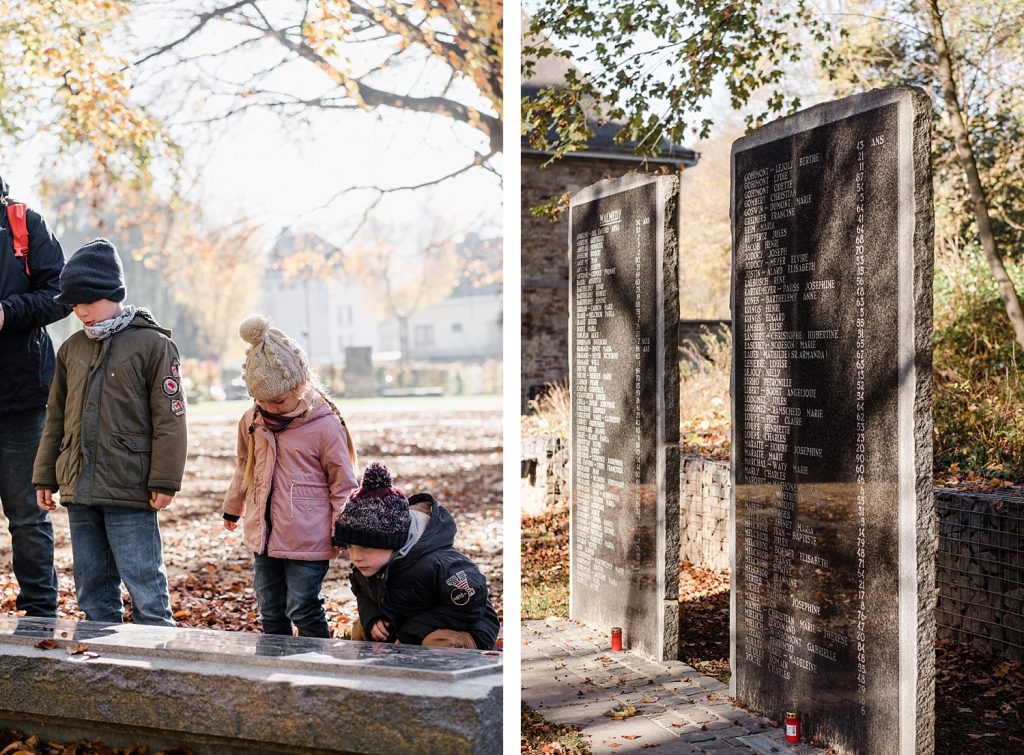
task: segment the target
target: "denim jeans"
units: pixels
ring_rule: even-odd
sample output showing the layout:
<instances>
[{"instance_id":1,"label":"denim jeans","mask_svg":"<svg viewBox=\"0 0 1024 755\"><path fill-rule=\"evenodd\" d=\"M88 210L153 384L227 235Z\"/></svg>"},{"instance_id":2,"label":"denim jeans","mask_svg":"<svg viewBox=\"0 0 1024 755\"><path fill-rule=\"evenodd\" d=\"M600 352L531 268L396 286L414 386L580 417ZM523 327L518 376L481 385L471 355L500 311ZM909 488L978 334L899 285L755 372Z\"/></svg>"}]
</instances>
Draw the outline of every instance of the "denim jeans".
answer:
<instances>
[{"instance_id":1,"label":"denim jeans","mask_svg":"<svg viewBox=\"0 0 1024 755\"><path fill-rule=\"evenodd\" d=\"M156 510L124 507L70 504L68 508L77 600L88 620L109 623L123 622L122 580L132 599L133 621L138 624L174 626L171 614L166 571L163 562L159 527Z\"/></svg>"},{"instance_id":2,"label":"denim jeans","mask_svg":"<svg viewBox=\"0 0 1024 755\"><path fill-rule=\"evenodd\" d=\"M45 408L34 413L20 414L15 417L0 416L0 503L8 520L12 539L13 567L20 589L15 606L30 616L55 617L57 604L57 578L54 566L54 536L49 514L38 508L32 480L32 470L44 423Z\"/></svg>"},{"instance_id":3,"label":"denim jeans","mask_svg":"<svg viewBox=\"0 0 1024 755\"><path fill-rule=\"evenodd\" d=\"M322 584L329 567L329 561L306 561L275 558L254 553L254 589L260 609L263 633L292 636L292 623L297 627L299 636L329 638L330 634L320 592Z\"/></svg>"}]
</instances>

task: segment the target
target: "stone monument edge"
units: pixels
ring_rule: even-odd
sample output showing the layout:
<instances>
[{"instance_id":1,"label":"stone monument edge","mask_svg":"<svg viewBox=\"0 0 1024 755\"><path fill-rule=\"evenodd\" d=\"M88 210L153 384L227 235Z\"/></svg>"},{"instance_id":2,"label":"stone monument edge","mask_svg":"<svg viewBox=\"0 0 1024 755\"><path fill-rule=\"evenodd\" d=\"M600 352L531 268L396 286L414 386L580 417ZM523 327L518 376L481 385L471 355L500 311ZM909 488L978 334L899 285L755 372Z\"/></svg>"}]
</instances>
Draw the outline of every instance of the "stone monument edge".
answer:
<instances>
[{"instance_id":1,"label":"stone monument edge","mask_svg":"<svg viewBox=\"0 0 1024 755\"><path fill-rule=\"evenodd\" d=\"M925 91L916 88L905 106L910 112L909 137L912 143L906 153L914 178L910 187L913 212L908 215L914 223L909 240L909 256L913 265L912 275L901 288L913 306L913 333L908 333L907 358L913 361L915 384L905 388L912 393L913 407L907 407L912 423L906 434L913 445L914 468L907 471L908 496L914 503L914 516L908 523L907 537L914 542L916 563L907 565L906 571L913 569L917 587L916 595L907 596L908 630L914 637L916 654L901 661L914 672L914 688L907 691L914 699L913 721L904 720L908 730L913 727L914 755L930 755L935 749L935 703L936 579L935 570L938 532L932 476L933 462L932 389L934 224L931 156L932 103Z\"/></svg>"},{"instance_id":2,"label":"stone monument edge","mask_svg":"<svg viewBox=\"0 0 1024 755\"><path fill-rule=\"evenodd\" d=\"M659 548L663 555L659 560L664 570L662 578L663 590L661 661L678 659L679 627L679 402L679 353L678 348L680 248L680 182L678 176L660 176L669 180L659 180L659 211L664 213L659 222L658 233L665 235L655 247L659 250L658 279L658 328L661 339L658 360L658 381L662 388L658 395L659 413L665 420L659 425L658 486L662 493L663 506L659 516Z\"/></svg>"},{"instance_id":3,"label":"stone monument edge","mask_svg":"<svg viewBox=\"0 0 1024 755\"><path fill-rule=\"evenodd\" d=\"M730 164L735 163L735 156L739 153L786 136L794 131L804 131L848 118L859 113L907 100L931 100L925 90L917 86L899 86L878 88L849 95L841 99L816 104L792 114L780 117L763 125L753 132L740 137L733 142L730 154Z\"/></svg>"}]
</instances>

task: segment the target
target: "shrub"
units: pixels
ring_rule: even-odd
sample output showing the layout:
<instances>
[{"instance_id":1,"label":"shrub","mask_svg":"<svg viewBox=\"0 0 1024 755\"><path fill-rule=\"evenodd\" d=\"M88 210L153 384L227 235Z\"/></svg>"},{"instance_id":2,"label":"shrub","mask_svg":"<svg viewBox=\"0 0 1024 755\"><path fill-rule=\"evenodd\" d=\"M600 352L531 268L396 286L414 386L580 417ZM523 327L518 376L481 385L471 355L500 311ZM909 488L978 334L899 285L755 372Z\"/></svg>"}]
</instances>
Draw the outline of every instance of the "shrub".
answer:
<instances>
[{"instance_id":1,"label":"shrub","mask_svg":"<svg viewBox=\"0 0 1024 755\"><path fill-rule=\"evenodd\" d=\"M731 413L730 388L730 375L732 363L732 338L730 328L722 326L712 333L706 327L701 335L701 346L689 342L683 346L680 361L680 439L683 450L710 458L725 459L729 458Z\"/></svg>"},{"instance_id":2,"label":"shrub","mask_svg":"<svg viewBox=\"0 0 1024 755\"><path fill-rule=\"evenodd\" d=\"M981 252L976 245L962 250L948 251L939 257L935 278L935 343L933 377L934 459L940 479L945 470L1007 480L1018 480L1024 477L1024 382L1021 378L1024 355L1015 340L997 288ZM1024 290L1024 270L1010 262L1008 271L1018 291Z\"/></svg>"}]
</instances>

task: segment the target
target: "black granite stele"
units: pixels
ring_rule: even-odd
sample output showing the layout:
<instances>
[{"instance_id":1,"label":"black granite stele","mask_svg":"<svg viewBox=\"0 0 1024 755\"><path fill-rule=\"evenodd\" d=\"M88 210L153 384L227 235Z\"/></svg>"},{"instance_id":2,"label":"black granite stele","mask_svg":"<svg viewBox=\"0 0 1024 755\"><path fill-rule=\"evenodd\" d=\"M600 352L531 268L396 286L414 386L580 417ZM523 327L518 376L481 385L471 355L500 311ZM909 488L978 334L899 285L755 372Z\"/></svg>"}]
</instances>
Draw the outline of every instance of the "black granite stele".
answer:
<instances>
[{"instance_id":1,"label":"black granite stele","mask_svg":"<svg viewBox=\"0 0 1024 755\"><path fill-rule=\"evenodd\" d=\"M673 176L630 175L593 185L573 197L570 207L570 356L571 410L570 477L570 617L604 632L621 626L624 645L659 660L678 657L678 342L678 179Z\"/></svg>"},{"instance_id":2,"label":"black granite stele","mask_svg":"<svg viewBox=\"0 0 1024 755\"><path fill-rule=\"evenodd\" d=\"M733 306L733 499L730 520L732 572L732 690L740 702L779 720L790 709L799 713L805 740L816 736L838 752L871 755L930 753L934 748L934 512L931 485L931 371L933 218L929 156L931 105L923 90L902 88L875 91L820 105L768 125L734 143L732 152Z\"/></svg>"}]
</instances>

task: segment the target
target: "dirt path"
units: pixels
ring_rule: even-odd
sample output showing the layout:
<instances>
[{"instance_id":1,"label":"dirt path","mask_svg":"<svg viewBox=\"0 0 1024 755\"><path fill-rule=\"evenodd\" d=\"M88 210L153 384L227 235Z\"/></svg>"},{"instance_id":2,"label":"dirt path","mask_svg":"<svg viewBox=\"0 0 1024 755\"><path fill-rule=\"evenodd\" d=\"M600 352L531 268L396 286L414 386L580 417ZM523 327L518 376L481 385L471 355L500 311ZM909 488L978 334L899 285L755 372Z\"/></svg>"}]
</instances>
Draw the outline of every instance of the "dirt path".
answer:
<instances>
[{"instance_id":1,"label":"dirt path","mask_svg":"<svg viewBox=\"0 0 1024 755\"><path fill-rule=\"evenodd\" d=\"M408 493L430 492L453 513L459 528L456 546L477 562L489 583L491 598L500 616L502 595L502 517L501 412L496 410L431 407L422 411L407 407L385 408L346 410L346 418L357 444L361 467L373 459L387 463L395 473L396 484ZM233 471L237 415L207 415L190 417L190 452L182 491L160 519L175 620L182 626L259 631L258 615L251 585L251 554L242 545L241 530L229 534L221 525L221 501ZM357 613L348 583L349 563L341 557L331 567L323 588L334 636L343 637ZM56 562L60 583L59 616L83 619L75 603L66 509L55 511ZM11 564L10 539L5 520L0 528L0 612L13 612L16 591Z\"/></svg>"}]
</instances>

